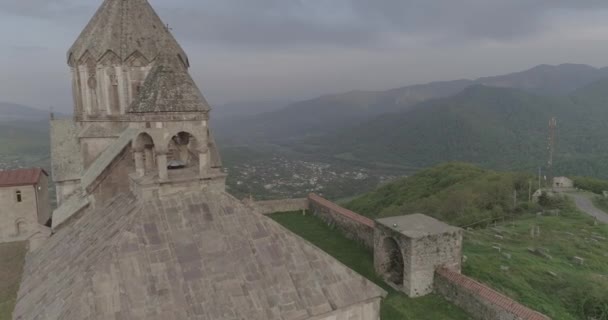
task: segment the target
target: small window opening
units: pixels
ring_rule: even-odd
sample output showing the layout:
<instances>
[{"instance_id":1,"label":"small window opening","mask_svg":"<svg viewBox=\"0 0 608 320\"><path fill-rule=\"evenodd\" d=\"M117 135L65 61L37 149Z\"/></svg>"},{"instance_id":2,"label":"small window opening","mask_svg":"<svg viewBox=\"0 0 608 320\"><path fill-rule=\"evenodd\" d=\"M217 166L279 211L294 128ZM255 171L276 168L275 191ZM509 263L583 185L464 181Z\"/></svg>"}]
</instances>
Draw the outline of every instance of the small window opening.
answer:
<instances>
[{"instance_id":1,"label":"small window opening","mask_svg":"<svg viewBox=\"0 0 608 320\"><path fill-rule=\"evenodd\" d=\"M18 203L21 203L22 201L22 195L21 191L16 191L16 198Z\"/></svg>"}]
</instances>

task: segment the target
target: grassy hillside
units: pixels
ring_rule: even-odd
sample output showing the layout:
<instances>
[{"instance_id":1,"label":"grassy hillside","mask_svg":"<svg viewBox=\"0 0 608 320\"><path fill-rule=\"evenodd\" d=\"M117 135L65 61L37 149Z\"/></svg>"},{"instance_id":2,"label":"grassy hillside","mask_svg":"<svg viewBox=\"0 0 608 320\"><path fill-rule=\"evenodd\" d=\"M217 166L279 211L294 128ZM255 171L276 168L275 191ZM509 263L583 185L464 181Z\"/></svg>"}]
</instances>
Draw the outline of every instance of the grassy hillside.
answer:
<instances>
[{"instance_id":1,"label":"grassy hillside","mask_svg":"<svg viewBox=\"0 0 608 320\"><path fill-rule=\"evenodd\" d=\"M529 182L535 180L531 175L518 173L503 173L482 169L469 164L459 163L450 163L421 171L415 175L386 185L372 192L357 198L346 205L349 209L374 218L416 213L423 213L458 226L466 226L482 220L503 217L513 217L524 212L528 212L534 208L527 201L529 197ZM519 196L515 203L514 191Z\"/></svg>"},{"instance_id":2,"label":"grassy hillside","mask_svg":"<svg viewBox=\"0 0 608 320\"><path fill-rule=\"evenodd\" d=\"M421 212L460 226L483 219L501 216L508 217L486 228L486 223L479 225L465 233L464 251L467 258L464 268L465 273L534 308L549 315L554 319L608 319L608 226L595 224L594 220L588 216L580 213L566 200L552 200L547 203L548 208L560 207L560 216L536 215L545 208L527 203L529 175L485 170L471 165L455 163L438 166L380 188L347 204L350 209L372 217L389 216ZM520 196L516 205L512 196L515 189ZM539 227L540 235L532 236L531 230ZM585 262L580 266L573 257L581 257ZM499 252L494 246L501 247Z\"/></svg>"},{"instance_id":3,"label":"grassy hillside","mask_svg":"<svg viewBox=\"0 0 608 320\"><path fill-rule=\"evenodd\" d=\"M26 247L26 242L16 242L14 243L0 244L0 320L8 320L12 319L11 315L15 304L17 292L20 283L23 266L25 261Z\"/></svg>"},{"instance_id":4,"label":"grassy hillside","mask_svg":"<svg viewBox=\"0 0 608 320\"><path fill-rule=\"evenodd\" d=\"M556 320L578 319L582 320L593 319L604 320L608 319L608 236L608 227L604 225L595 225L591 218L570 208L563 210L559 217L551 216L538 217L529 215L521 217L509 223L500 224L496 227L465 232L464 253L467 257L463 272L544 313ZM530 230L536 227L540 228L540 236L532 238ZM584 265L579 265L573 257L583 257ZM493 246L500 246L501 252L497 251Z\"/></svg>"},{"instance_id":5,"label":"grassy hillside","mask_svg":"<svg viewBox=\"0 0 608 320\"><path fill-rule=\"evenodd\" d=\"M385 289L390 294L383 302L381 310L383 320L401 320L405 319L428 320L461 320L470 319L463 311L436 295L431 295L416 299L411 299L388 286L375 274L373 264L373 254L358 244L346 238L312 215L303 216L300 212L296 213L281 213L270 217L331 255L352 269Z\"/></svg>"},{"instance_id":6,"label":"grassy hillside","mask_svg":"<svg viewBox=\"0 0 608 320\"><path fill-rule=\"evenodd\" d=\"M348 204L349 208L372 217L386 216L422 212L454 224L465 223L487 217L504 216L508 218L494 223L482 223L466 230L464 241L464 273L533 308L557 320L608 320L608 226L596 224L592 218L577 211L569 201L556 199L548 201L545 208L528 204L526 197L520 197L516 205L512 199L513 189L527 194L528 176L524 174L497 172L459 163L443 165L426 170L414 176L395 182L354 200ZM373 272L370 253L361 252L362 248L343 238L317 218L298 214L274 215L273 218L372 280L378 281ZM396 312L394 316L385 315L387 319L426 319L422 310L434 303L439 307L433 308L431 319L450 319L435 295L419 301L392 294L383 307L383 312ZM545 209L551 209L560 207L559 216L549 213L537 215ZM530 230L538 230L534 235ZM583 258L581 262L574 257Z\"/></svg>"}]
</instances>

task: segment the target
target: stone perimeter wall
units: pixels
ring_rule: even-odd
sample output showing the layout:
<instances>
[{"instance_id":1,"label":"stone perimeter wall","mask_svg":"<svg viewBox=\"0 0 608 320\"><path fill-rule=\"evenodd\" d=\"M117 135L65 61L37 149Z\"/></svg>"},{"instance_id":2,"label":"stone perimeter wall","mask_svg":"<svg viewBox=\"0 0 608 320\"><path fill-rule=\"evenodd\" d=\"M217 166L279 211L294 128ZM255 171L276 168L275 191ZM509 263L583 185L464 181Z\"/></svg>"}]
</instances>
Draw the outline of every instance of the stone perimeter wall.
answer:
<instances>
[{"instance_id":1,"label":"stone perimeter wall","mask_svg":"<svg viewBox=\"0 0 608 320\"><path fill-rule=\"evenodd\" d=\"M470 278L455 271L443 268L437 270L435 277L434 286L435 292L441 295L451 302L460 307L476 319L483 320L487 319L506 320L549 320L552 319L523 305Z\"/></svg>"},{"instance_id":2,"label":"stone perimeter wall","mask_svg":"<svg viewBox=\"0 0 608 320\"><path fill-rule=\"evenodd\" d=\"M265 201L256 201L254 202L246 201L243 202L248 205L258 212L265 215L270 214L281 212L289 212L307 210L309 209L309 202L307 198L302 198L298 199L275 200Z\"/></svg>"},{"instance_id":3,"label":"stone perimeter wall","mask_svg":"<svg viewBox=\"0 0 608 320\"><path fill-rule=\"evenodd\" d=\"M368 218L360 215L350 210L341 207L315 194L310 194L308 199L310 208L313 214L323 220L327 224L335 227L343 233L348 238L358 242L373 250L374 246L374 232L375 222Z\"/></svg>"},{"instance_id":4,"label":"stone perimeter wall","mask_svg":"<svg viewBox=\"0 0 608 320\"><path fill-rule=\"evenodd\" d=\"M433 290L437 293L464 310L475 318L481 320L552 320L549 317L531 309L504 295L456 271L445 268L438 268L435 274ZM357 241L374 250L374 236L375 222L372 220L347 209L341 207L315 194L310 194L308 200L311 212L328 224L334 226L350 239Z\"/></svg>"}]
</instances>

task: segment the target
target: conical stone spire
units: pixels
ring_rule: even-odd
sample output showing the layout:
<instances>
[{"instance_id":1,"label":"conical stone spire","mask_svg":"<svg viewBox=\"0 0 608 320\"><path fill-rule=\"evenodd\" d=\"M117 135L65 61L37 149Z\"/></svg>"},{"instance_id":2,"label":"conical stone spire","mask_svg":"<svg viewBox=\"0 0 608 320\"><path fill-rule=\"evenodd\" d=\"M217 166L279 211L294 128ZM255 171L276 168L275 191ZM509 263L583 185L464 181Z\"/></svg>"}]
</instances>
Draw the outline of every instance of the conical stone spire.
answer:
<instances>
[{"instance_id":1,"label":"conical stone spire","mask_svg":"<svg viewBox=\"0 0 608 320\"><path fill-rule=\"evenodd\" d=\"M128 113L147 113L170 112L209 112L210 106L182 63L178 60L179 58L167 53L161 53L156 60L155 65L150 72L145 81L137 98L130 107Z\"/></svg>"},{"instance_id":2,"label":"conical stone spire","mask_svg":"<svg viewBox=\"0 0 608 320\"><path fill-rule=\"evenodd\" d=\"M147 0L105 0L92 19L68 52L68 63L72 65L88 53L97 61L110 51L120 58L123 62L132 57L142 57L150 62L156 59L161 52L166 52L179 58L185 66L189 67L188 57L156 13Z\"/></svg>"}]
</instances>

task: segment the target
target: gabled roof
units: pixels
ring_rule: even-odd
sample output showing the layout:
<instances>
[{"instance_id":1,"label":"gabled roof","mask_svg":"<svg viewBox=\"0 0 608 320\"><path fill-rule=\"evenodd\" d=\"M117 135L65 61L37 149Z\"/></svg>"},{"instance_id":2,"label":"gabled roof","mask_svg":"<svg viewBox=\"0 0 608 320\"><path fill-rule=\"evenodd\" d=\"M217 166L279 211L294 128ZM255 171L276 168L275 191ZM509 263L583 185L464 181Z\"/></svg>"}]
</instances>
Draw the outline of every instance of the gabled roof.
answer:
<instances>
[{"instance_id":1,"label":"gabled roof","mask_svg":"<svg viewBox=\"0 0 608 320\"><path fill-rule=\"evenodd\" d=\"M161 50L169 51L176 56L180 56L185 66L189 66L187 55L183 50L147 0L105 0L94 16L71 48L68 53L68 63L70 64L79 60L88 53L98 62L106 53L111 52L122 61L126 61L131 57L143 56L148 62L153 61L160 54Z\"/></svg>"},{"instance_id":2,"label":"gabled roof","mask_svg":"<svg viewBox=\"0 0 608 320\"><path fill-rule=\"evenodd\" d=\"M38 183L42 174L49 176L44 169L38 168L31 168L29 169L23 169L4 171L0 171L0 187L8 187L25 186L34 185Z\"/></svg>"},{"instance_id":3,"label":"gabled roof","mask_svg":"<svg viewBox=\"0 0 608 320\"><path fill-rule=\"evenodd\" d=\"M253 320L315 319L330 312L386 295L383 290L311 244L295 235L267 217L251 212L240 202L225 192L197 192L178 194L141 203L131 194L122 194L108 202L107 206L89 212L57 232L42 248L29 255L14 314L14 319L35 320L42 315L48 320L110 319L155 320L167 319L230 320L244 319Z\"/></svg>"},{"instance_id":4,"label":"gabled roof","mask_svg":"<svg viewBox=\"0 0 608 320\"><path fill-rule=\"evenodd\" d=\"M129 113L146 113L169 112L209 112L210 106L182 63L176 57L163 54L157 61L144 82L137 97L130 106Z\"/></svg>"}]
</instances>

